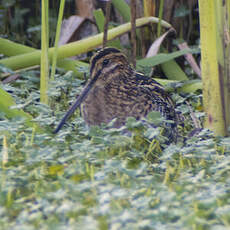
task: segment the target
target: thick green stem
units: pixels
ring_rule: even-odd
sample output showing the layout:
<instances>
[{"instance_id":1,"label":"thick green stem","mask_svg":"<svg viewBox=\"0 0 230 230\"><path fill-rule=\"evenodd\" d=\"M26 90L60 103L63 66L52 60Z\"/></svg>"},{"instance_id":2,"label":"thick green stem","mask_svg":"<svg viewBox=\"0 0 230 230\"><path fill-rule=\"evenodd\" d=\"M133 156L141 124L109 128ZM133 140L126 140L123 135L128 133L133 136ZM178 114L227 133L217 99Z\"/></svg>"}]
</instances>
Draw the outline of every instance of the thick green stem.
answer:
<instances>
[{"instance_id":1,"label":"thick green stem","mask_svg":"<svg viewBox=\"0 0 230 230\"><path fill-rule=\"evenodd\" d=\"M48 104L48 97L47 93L48 89L49 73L49 59L48 55L49 43L49 33L48 14L49 6L48 1L42 0L42 15L41 19L42 23L41 44L40 67L41 65L40 74L40 99L42 103L47 104Z\"/></svg>"},{"instance_id":2,"label":"thick green stem","mask_svg":"<svg viewBox=\"0 0 230 230\"><path fill-rule=\"evenodd\" d=\"M163 13L164 0L160 0L159 15L158 14L159 20L159 21L157 29L157 37L159 37L161 33L161 24Z\"/></svg>"},{"instance_id":3,"label":"thick green stem","mask_svg":"<svg viewBox=\"0 0 230 230\"><path fill-rule=\"evenodd\" d=\"M60 36L62 20L63 16L65 1L66 0L61 0L61 2L59 12L57 26L56 34L55 38L54 53L52 65L51 74L51 80L54 80L55 71L57 63L58 51L58 44Z\"/></svg>"},{"instance_id":4,"label":"thick green stem","mask_svg":"<svg viewBox=\"0 0 230 230\"><path fill-rule=\"evenodd\" d=\"M103 38L103 33L99 34L91 37L78 41L61 46L58 49L58 60L80 54L88 51L102 44ZM14 70L20 69L36 65L40 63L41 50L32 52L0 60L0 63L5 65L10 68ZM115 28L108 30L108 40L113 39L131 30L131 23L126 23ZM150 23L158 23L159 19L154 17L148 17L144 18L140 18L136 20L136 26L139 27L146 25ZM167 28L171 28L170 24L162 20L161 23L163 27ZM49 58L52 59L54 48L49 48Z\"/></svg>"},{"instance_id":5,"label":"thick green stem","mask_svg":"<svg viewBox=\"0 0 230 230\"><path fill-rule=\"evenodd\" d=\"M11 41L3 38L0 38L0 53L1 53L8 56L16 56L21 54L30 53L36 51L37 49L27 46L17 43ZM83 74L77 70L77 67L84 66L88 66L88 64L80 61L74 60L62 59L57 62L58 67L62 68L68 71L70 70L74 72L79 78L83 78Z\"/></svg>"},{"instance_id":6,"label":"thick green stem","mask_svg":"<svg viewBox=\"0 0 230 230\"><path fill-rule=\"evenodd\" d=\"M229 39L226 40L226 35L229 35L229 8L228 8L230 0L223 1L205 0L200 0L199 3L200 23L201 41L202 74L203 88L203 95L204 109L206 113L206 121L204 125L214 131L216 135L227 135L230 124L230 93L229 81L230 73L229 69L230 65L229 56Z\"/></svg>"}]
</instances>

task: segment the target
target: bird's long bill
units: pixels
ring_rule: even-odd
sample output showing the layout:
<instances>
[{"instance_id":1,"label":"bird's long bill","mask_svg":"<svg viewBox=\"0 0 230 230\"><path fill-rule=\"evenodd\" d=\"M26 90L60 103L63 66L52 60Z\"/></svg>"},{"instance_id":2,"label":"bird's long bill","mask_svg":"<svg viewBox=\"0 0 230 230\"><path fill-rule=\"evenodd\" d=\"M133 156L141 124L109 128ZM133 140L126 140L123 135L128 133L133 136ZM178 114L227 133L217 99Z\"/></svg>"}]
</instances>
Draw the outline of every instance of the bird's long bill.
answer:
<instances>
[{"instance_id":1,"label":"bird's long bill","mask_svg":"<svg viewBox=\"0 0 230 230\"><path fill-rule=\"evenodd\" d=\"M84 100L88 94L90 90L95 82L97 78L95 78L91 80L90 81L85 87L82 92L76 100L75 102L70 108L62 119L58 126L57 127L54 131L54 134L58 133L58 132L62 127L65 123L66 121L73 113L81 104Z\"/></svg>"}]
</instances>

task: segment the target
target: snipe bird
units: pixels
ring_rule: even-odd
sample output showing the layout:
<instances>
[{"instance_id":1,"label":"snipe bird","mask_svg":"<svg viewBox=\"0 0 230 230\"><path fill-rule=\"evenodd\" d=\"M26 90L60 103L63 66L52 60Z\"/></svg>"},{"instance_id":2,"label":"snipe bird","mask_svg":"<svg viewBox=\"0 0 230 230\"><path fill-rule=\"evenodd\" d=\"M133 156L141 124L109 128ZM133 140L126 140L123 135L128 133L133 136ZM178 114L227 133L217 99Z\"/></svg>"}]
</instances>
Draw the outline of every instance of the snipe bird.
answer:
<instances>
[{"instance_id":1,"label":"snipe bird","mask_svg":"<svg viewBox=\"0 0 230 230\"><path fill-rule=\"evenodd\" d=\"M126 56L119 50L115 48L104 48L98 52L91 58L90 67L90 78L88 82L74 104L72 105L59 124L54 133L58 132L66 121L75 110L75 109L81 105L81 113L85 121L89 126L94 125L99 125L102 123L107 123L116 118L114 125L114 127L120 127L125 124L127 117L134 117L137 119L144 117L151 111L158 111L168 120L173 120L175 124L171 124L170 132L175 136L176 119L177 119L173 101L161 85L154 80L141 74L136 72L134 68L129 63Z\"/></svg>"}]
</instances>

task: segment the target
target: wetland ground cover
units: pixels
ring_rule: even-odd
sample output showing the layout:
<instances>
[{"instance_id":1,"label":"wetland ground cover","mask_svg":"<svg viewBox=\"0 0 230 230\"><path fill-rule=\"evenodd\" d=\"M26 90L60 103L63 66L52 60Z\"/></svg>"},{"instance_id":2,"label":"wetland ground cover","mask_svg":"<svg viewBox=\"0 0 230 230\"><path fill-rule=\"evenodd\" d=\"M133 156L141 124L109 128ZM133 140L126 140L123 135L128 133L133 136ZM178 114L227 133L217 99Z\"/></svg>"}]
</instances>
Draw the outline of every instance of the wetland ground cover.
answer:
<instances>
[{"instance_id":1,"label":"wetland ground cover","mask_svg":"<svg viewBox=\"0 0 230 230\"><path fill-rule=\"evenodd\" d=\"M26 71L18 81L10 85L4 85L4 90L8 91L15 99L18 106L29 112L35 117L34 121L43 128L42 132L36 131L32 128L26 126L23 119L7 119L1 112L0 127L0 158L1 162L0 173L0 229L127 229L209 229L216 230L229 229L230 225L230 138L215 137L207 130L203 130L198 134L177 143L164 145L165 138L161 134L161 128L153 128L132 119L128 120L126 126L130 132L128 136L124 134L123 129L110 129L95 127L88 130L78 112L57 135L52 135L52 130L76 96L80 92L82 82L72 77L71 72L56 77L49 90L50 106L39 104L38 80L36 71ZM174 94L180 109L188 118L190 109L183 102L183 97ZM200 100L200 94L186 96L193 106ZM149 122L158 118L153 115L148 117ZM195 112L197 117L202 116L199 112Z\"/></svg>"}]
</instances>

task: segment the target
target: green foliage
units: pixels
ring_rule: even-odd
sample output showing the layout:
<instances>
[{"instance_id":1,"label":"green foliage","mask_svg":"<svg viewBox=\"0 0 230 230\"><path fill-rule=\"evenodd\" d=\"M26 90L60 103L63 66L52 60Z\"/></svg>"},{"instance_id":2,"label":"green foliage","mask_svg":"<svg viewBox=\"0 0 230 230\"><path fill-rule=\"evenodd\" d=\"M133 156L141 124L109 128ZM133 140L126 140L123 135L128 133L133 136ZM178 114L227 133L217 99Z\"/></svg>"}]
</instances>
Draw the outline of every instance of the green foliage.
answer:
<instances>
[{"instance_id":1,"label":"green foliage","mask_svg":"<svg viewBox=\"0 0 230 230\"><path fill-rule=\"evenodd\" d=\"M119 12L123 18L125 22L131 21L130 20L131 16L130 12L130 8L128 4L123 0L112 0L112 3Z\"/></svg>"},{"instance_id":2,"label":"green foliage","mask_svg":"<svg viewBox=\"0 0 230 230\"><path fill-rule=\"evenodd\" d=\"M104 126L87 128L78 110L74 116L57 135L53 135L54 128L69 106L80 92L84 83L76 78L70 71L56 77L50 84L48 92L50 106L40 103L39 80L40 71L34 70L19 73L20 78L10 85L3 85L0 94L0 221L1 229L74 229L78 228L87 229L228 229L230 224L229 189L230 149L229 138L214 137L210 131L202 130L195 135L190 135L194 131L194 124L191 120L190 115L200 124L204 120L204 114L202 108L201 81L197 80L184 82L172 81L166 87L172 92L179 91L180 95L174 93L173 97L178 109L185 118L184 127L179 127L180 136L177 144L170 143L165 132L166 121L156 112L150 113L144 121L137 121L133 118L128 118L126 125L118 129L112 127L113 121L109 124ZM160 54L153 58L140 60L138 68L144 68L149 75L151 66L169 61L186 53L188 50L165 54ZM33 44L40 42L39 12L38 17L30 17L27 33L31 36L31 40L26 42ZM124 1L113 1L114 5L128 22L130 17L128 5L124 5ZM11 0L0 3L3 7L0 16L12 7L17 8L16 1ZM84 72L88 71L87 64L77 63L79 71ZM51 9L50 23L56 24L55 9ZM30 52L31 47L22 47L17 54ZM0 72L14 74L11 70L1 66ZM30 127L25 122L24 116L29 118L34 117ZM33 128L36 123L43 128L42 133ZM189 12L179 13L184 9L178 9L177 16L184 16ZM23 17L28 11L20 8ZM21 21L19 13L17 13L19 28ZM170 81L160 79L162 83L166 84ZM174 81L179 72L174 71ZM16 116L19 110L24 115ZM192 73L187 73L188 77L193 78ZM21 34L18 30L14 27L16 34ZM14 54L15 45L10 52ZM8 115L16 110L12 117ZM51 30L50 36L54 37ZM8 109L13 105L14 109Z\"/></svg>"},{"instance_id":3,"label":"green foliage","mask_svg":"<svg viewBox=\"0 0 230 230\"><path fill-rule=\"evenodd\" d=\"M163 120L157 113L150 113L145 122L136 121L132 118L128 119L126 126L119 129L111 128L112 122L107 126L88 129L77 111L75 115L56 136L52 134L54 127L81 89L82 82L74 78L70 72L56 78L52 83L49 93L52 108L39 103L38 82L34 71L27 71L14 86L4 86L5 91L10 91L13 97L17 98L17 104L24 104L24 110L33 114L35 122L40 124L46 131L42 133L38 133L25 125L23 121L19 119L10 120L6 119L0 121L0 144L5 136L7 146L4 150L4 155L8 153L8 160L0 168L0 223L2 229L41 229L60 228L71 229L77 226L83 229L106 229L110 228L119 229L154 229L164 228L169 229L212 229L218 227L224 229L230 225L229 208L229 188L230 146L229 138L215 138L208 130L204 130L197 135L186 139L181 138L177 144L166 144L167 138L161 135L164 128L160 125ZM186 97L174 97L184 116L188 116L190 110L187 105L182 102L187 98L195 109L200 106L200 95L190 95ZM191 120L185 120L185 136L192 128ZM0 145L0 161L3 162L3 145ZM156 129L148 124L153 122L159 125ZM199 118L199 109L194 113ZM27 98L31 95L29 104ZM20 90L17 85L20 84Z\"/></svg>"},{"instance_id":4,"label":"green foliage","mask_svg":"<svg viewBox=\"0 0 230 230\"><path fill-rule=\"evenodd\" d=\"M167 77L168 79L175 80L179 80L181 81L188 80L188 78L184 71L181 68L177 63L176 61L172 60L171 61L165 62L161 64L161 67L163 71Z\"/></svg>"},{"instance_id":5,"label":"green foliage","mask_svg":"<svg viewBox=\"0 0 230 230\"><path fill-rule=\"evenodd\" d=\"M54 54L52 60L51 76L51 80L54 80L54 76L56 68L58 53L58 44L60 37L62 21L63 21L63 16L65 4L65 0L61 0L59 12L57 26L55 40L54 47L55 51L54 49Z\"/></svg>"},{"instance_id":6,"label":"green foliage","mask_svg":"<svg viewBox=\"0 0 230 230\"><path fill-rule=\"evenodd\" d=\"M184 17L188 15L189 15L190 11L185 5L180 5L180 7L176 8L174 13L174 17Z\"/></svg>"},{"instance_id":7,"label":"green foliage","mask_svg":"<svg viewBox=\"0 0 230 230\"><path fill-rule=\"evenodd\" d=\"M103 32L104 28L105 19L104 16L102 9L99 9L94 11L94 16L99 32Z\"/></svg>"},{"instance_id":8,"label":"green foliage","mask_svg":"<svg viewBox=\"0 0 230 230\"><path fill-rule=\"evenodd\" d=\"M94 14L94 16L98 29L99 33L104 32L104 27L105 19L102 9L97 9L99 10L95 10L93 14ZM107 46L110 46L115 47L119 49L122 49L122 47L120 43L120 40L118 39L110 41L107 42ZM113 28L113 26L109 26L109 29Z\"/></svg>"},{"instance_id":9,"label":"green foliage","mask_svg":"<svg viewBox=\"0 0 230 230\"><path fill-rule=\"evenodd\" d=\"M33 47L40 48L41 38L41 0L29 1L23 0L19 1L13 0L0 0L0 34L10 39L10 40L19 42L22 44L28 44ZM52 45L54 40L55 34L55 30L57 22L58 7L57 6L58 3L55 1L50 1L51 6L49 10L49 16L50 14L49 20L50 28L49 40ZM66 16L71 15L72 11L73 2L69 0L66 0L67 5L65 13L66 13Z\"/></svg>"},{"instance_id":10,"label":"green foliage","mask_svg":"<svg viewBox=\"0 0 230 230\"><path fill-rule=\"evenodd\" d=\"M163 53L158 54L152 57L142 59L137 61L137 69L140 69L144 67L152 67L161 64L163 64L163 69L166 73L170 72L169 73L167 76L172 80L187 80L188 78L181 68L172 60L183 55L187 53L197 53L198 51L198 49L183 49L185 50L176 51L169 54Z\"/></svg>"},{"instance_id":11,"label":"green foliage","mask_svg":"<svg viewBox=\"0 0 230 230\"><path fill-rule=\"evenodd\" d=\"M0 104L0 112L5 116L10 119L11 118L21 118L24 120L25 120L26 125L30 126L31 127L35 127L35 124L30 120L32 120L32 116L30 114L26 113L22 110L21 106L16 104L14 100L11 96L10 94L9 94L1 88L0 89L0 99L1 97ZM4 67L5 66L0 66L0 72L6 73L12 73L12 71L11 70Z\"/></svg>"}]
</instances>

